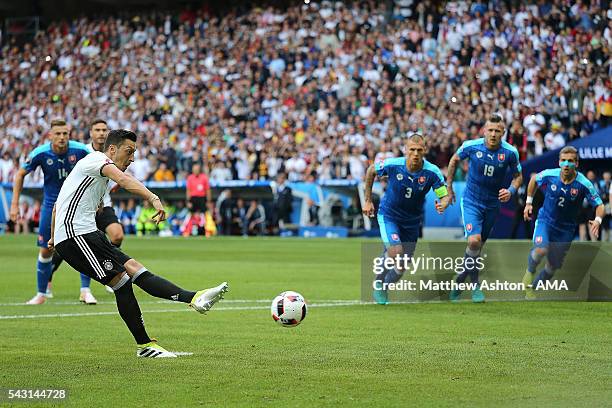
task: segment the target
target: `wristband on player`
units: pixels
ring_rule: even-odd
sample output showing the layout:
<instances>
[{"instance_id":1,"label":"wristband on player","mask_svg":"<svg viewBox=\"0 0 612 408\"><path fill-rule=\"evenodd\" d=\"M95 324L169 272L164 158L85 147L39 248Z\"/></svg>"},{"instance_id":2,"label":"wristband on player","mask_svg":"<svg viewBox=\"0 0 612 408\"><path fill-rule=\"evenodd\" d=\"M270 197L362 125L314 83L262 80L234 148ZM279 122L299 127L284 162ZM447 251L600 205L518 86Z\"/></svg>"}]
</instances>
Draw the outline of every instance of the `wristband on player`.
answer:
<instances>
[{"instance_id":1,"label":"wristband on player","mask_svg":"<svg viewBox=\"0 0 612 408\"><path fill-rule=\"evenodd\" d=\"M598 216L596 218L595 216L594 222L598 223L600 226L602 223L602 218Z\"/></svg>"},{"instance_id":2,"label":"wristband on player","mask_svg":"<svg viewBox=\"0 0 612 408\"><path fill-rule=\"evenodd\" d=\"M526 200L526 204L532 204L533 202L533 196L527 196Z\"/></svg>"},{"instance_id":3,"label":"wristband on player","mask_svg":"<svg viewBox=\"0 0 612 408\"><path fill-rule=\"evenodd\" d=\"M514 195L517 191L516 186L515 188L512 184L507 190L512 194L510 195Z\"/></svg>"}]
</instances>

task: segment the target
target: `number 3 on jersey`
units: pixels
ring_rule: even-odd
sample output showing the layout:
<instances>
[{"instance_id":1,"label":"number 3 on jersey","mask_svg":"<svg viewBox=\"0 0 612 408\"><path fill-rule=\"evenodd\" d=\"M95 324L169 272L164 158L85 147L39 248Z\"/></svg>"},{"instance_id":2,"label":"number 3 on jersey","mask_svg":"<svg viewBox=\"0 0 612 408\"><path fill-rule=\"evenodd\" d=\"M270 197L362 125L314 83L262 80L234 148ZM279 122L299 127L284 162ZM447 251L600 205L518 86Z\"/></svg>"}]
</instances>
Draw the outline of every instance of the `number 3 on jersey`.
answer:
<instances>
[{"instance_id":1,"label":"number 3 on jersey","mask_svg":"<svg viewBox=\"0 0 612 408\"><path fill-rule=\"evenodd\" d=\"M487 176L493 176L494 172L494 166L485 164L484 169L484 175Z\"/></svg>"},{"instance_id":2,"label":"number 3 on jersey","mask_svg":"<svg viewBox=\"0 0 612 408\"><path fill-rule=\"evenodd\" d=\"M412 194L412 188L408 187L409 188L406 188L405 198L411 198Z\"/></svg>"}]
</instances>

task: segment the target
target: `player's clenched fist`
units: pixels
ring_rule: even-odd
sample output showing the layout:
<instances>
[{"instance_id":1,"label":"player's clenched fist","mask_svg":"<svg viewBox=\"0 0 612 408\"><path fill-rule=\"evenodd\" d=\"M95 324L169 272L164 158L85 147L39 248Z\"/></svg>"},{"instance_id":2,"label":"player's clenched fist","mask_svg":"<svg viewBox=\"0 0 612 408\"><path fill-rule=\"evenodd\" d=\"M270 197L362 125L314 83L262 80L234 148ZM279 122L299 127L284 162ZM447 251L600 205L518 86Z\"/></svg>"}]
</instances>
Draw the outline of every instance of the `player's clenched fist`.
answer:
<instances>
[{"instance_id":1,"label":"player's clenched fist","mask_svg":"<svg viewBox=\"0 0 612 408\"><path fill-rule=\"evenodd\" d=\"M363 207L362 212L365 215L369 217L374 217L375 211L374 205L372 201L368 200L369 201L366 201Z\"/></svg>"}]
</instances>

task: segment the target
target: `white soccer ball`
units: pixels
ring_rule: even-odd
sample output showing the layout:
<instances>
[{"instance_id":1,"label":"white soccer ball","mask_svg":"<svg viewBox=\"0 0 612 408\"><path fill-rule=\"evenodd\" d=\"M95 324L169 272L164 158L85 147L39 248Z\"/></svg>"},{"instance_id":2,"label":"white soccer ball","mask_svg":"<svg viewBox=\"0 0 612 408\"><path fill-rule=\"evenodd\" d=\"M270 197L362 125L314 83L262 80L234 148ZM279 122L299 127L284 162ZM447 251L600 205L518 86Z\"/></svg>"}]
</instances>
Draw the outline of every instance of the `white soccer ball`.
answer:
<instances>
[{"instance_id":1,"label":"white soccer ball","mask_svg":"<svg viewBox=\"0 0 612 408\"><path fill-rule=\"evenodd\" d=\"M300 324L302 320L306 317L307 311L307 305L303 296L297 292L291 291L285 291L274 298L271 307L272 318L278 323L284 327L294 327Z\"/></svg>"}]
</instances>

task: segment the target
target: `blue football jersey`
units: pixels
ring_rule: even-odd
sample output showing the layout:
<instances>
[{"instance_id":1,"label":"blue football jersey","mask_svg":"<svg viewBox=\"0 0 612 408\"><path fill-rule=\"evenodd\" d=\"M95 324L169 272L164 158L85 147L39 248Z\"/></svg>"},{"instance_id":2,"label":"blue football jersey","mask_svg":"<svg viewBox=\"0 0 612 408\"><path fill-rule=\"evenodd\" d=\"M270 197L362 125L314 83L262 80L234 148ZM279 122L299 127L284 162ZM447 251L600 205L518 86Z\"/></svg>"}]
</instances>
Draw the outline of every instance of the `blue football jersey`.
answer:
<instances>
[{"instance_id":1,"label":"blue football jersey","mask_svg":"<svg viewBox=\"0 0 612 408\"><path fill-rule=\"evenodd\" d=\"M499 149L492 151L486 147L484 138L464 142L457 151L457 154L461 160L468 159L469 163L468 172L464 196L464 202L479 204L488 208L500 206L498 198L500 189L504 187L502 184L505 180L508 168L514 174L521 171L521 167L518 152L513 146L503 140Z\"/></svg>"},{"instance_id":2,"label":"blue football jersey","mask_svg":"<svg viewBox=\"0 0 612 408\"><path fill-rule=\"evenodd\" d=\"M79 142L73 141L69 141L68 148L64 154L57 154L53 151L50 143L46 143L38 147L31 152L23 166L28 173L34 171L37 167L41 167L44 175L43 196L43 206L52 207L56 200L64 181L78 161L87 155L90 151L87 146Z\"/></svg>"},{"instance_id":3,"label":"blue football jersey","mask_svg":"<svg viewBox=\"0 0 612 408\"><path fill-rule=\"evenodd\" d=\"M437 166L425 160L422 169L415 173L410 173L406 166L406 157L403 158L392 158L376 163L376 172L379 177L388 176L387 188L380 202L379 213L397 222L418 225L421 221L423 213L423 206L427 192L431 189L435 190L446 185L441 172Z\"/></svg>"},{"instance_id":4,"label":"blue football jersey","mask_svg":"<svg viewBox=\"0 0 612 408\"><path fill-rule=\"evenodd\" d=\"M591 206L598 206L602 204L602 200L594 186L582 173L578 172L575 180L568 184L563 183L561 179L561 168L545 170L536 175L536 183L543 192L545 196L544 203L538 214L538 220L562 229L575 229L577 222L577 217L585 197Z\"/></svg>"}]
</instances>

